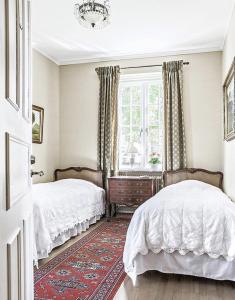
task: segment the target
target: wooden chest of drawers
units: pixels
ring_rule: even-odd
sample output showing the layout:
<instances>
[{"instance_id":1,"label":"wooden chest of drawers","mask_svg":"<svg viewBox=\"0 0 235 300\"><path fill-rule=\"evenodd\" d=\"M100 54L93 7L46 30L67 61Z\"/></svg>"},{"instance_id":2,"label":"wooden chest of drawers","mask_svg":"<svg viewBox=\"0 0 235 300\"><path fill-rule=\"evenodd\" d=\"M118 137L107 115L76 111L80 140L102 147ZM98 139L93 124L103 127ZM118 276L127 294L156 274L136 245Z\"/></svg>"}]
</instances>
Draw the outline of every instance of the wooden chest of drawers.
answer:
<instances>
[{"instance_id":1,"label":"wooden chest of drawers","mask_svg":"<svg viewBox=\"0 0 235 300\"><path fill-rule=\"evenodd\" d=\"M113 204L123 205L133 207L133 206L137 207L153 196L156 192L156 180L151 178L136 177L126 176L119 176L113 177L108 178L108 208Z\"/></svg>"}]
</instances>

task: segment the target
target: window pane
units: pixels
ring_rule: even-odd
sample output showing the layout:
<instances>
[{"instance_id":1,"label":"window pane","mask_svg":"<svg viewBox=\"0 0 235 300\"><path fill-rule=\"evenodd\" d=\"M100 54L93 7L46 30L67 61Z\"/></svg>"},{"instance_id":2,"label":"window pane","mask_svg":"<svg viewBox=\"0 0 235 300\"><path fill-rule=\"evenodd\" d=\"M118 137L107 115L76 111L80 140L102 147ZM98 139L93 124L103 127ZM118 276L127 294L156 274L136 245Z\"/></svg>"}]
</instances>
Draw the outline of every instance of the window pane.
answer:
<instances>
[{"instance_id":1,"label":"window pane","mask_svg":"<svg viewBox=\"0 0 235 300\"><path fill-rule=\"evenodd\" d=\"M123 127L119 130L121 131L120 142L119 154L120 156L120 164L123 165L128 164L128 157L126 157L126 155L130 139L130 128L128 127Z\"/></svg>"},{"instance_id":2,"label":"window pane","mask_svg":"<svg viewBox=\"0 0 235 300\"><path fill-rule=\"evenodd\" d=\"M131 91L130 87L126 87L122 89L121 92L122 101L122 105L130 105L130 91Z\"/></svg>"},{"instance_id":3,"label":"window pane","mask_svg":"<svg viewBox=\"0 0 235 300\"><path fill-rule=\"evenodd\" d=\"M149 103L150 105L157 104L158 102L157 100L159 96L159 86L155 84L151 84L150 86L149 84L149 99L148 97Z\"/></svg>"},{"instance_id":4,"label":"window pane","mask_svg":"<svg viewBox=\"0 0 235 300\"><path fill-rule=\"evenodd\" d=\"M155 84L148 84L148 114L147 118L148 122L148 128L147 133L148 131L147 144L147 153L146 161L149 162L152 157L158 157L160 161L160 166L162 165L162 161L163 155L162 157L163 131L163 112L162 89L162 84L158 82ZM151 165L152 164L148 164L150 168Z\"/></svg>"},{"instance_id":5,"label":"window pane","mask_svg":"<svg viewBox=\"0 0 235 300\"><path fill-rule=\"evenodd\" d=\"M122 111L121 116L122 114L121 123L122 125L126 125L129 126L130 124L130 107L126 106L124 106L123 108L122 106Z\"/></svg>"},{"instance_id":6,"label":"window pane","mask_svg":"<svg viewBox=\"0 0 235 300\"><path fill-rule=\"evenodd\" d=\"M122 135L121 134L122 144L123 146L127 146L130 140L130 128L128 127L122 127L121 131Z\"/></svg>"},{"instance_id":7,"label":"window pane","mask_svg":"<svg viewBox=\"0 0 235 300\"><path fill-rule=\"evenodd\" d=\"M135 105L141 105L141 87L139 86L133 86L132 89L132 104Z\"/></svg>"},{"instance_id":8,"label":"window pane","mask_svg":"<svg viewBox=\"0 0 235 300\"><path fill-rule=\"evenodd\" d=\"M159 115L160 115L159 111L159 107L151 105L150 107L149 105L148 121L148 122L150 126L153 125L157 125L155 124L159 123Z\"/></svg>"},{"instance_id":9,"label":"window pane","mask_svg":"<svg viewBox=\"0 0 235 300\"><path fill-rule=\"evenodd\" d=\"M139 144L140 142L141 137L140 135L141 131L141 127L132 127L131 134L131 138L132 142L135 142Z\"/></svg>"},{"instance_id":10,"label":"window pane","mask_svg":"<svg viewBox=\"0 0 235 300\"><path fill-rule=\"evenodd\" d=\"M132 109L132 125L142 126L141 125L141 107L139 106L133 106Z\"/></svg>"},{"instance_id":11,"label":"window pane","mask_svg":"<svg viewBox=\"0 0 235 300\"><path fill-rule=\"evenodd\" d=\"M159 127L157 126L151 126L153 127L149 127L149 142L151 147L151 151L155 151L156 150L152 148L155 148L155 146L160 144L159 133Z\"/></svg>"},{"instance_id":12,"label":"window pane","mask_svg":"<svg viewBox=\"0 0 235 300\"><path fill-rule=\"evenodd\" d=\"M148 132L148 144L147 159L148 163L150 161L151 155L156 154L158 155L161 163L162 163L162 140L163 142L162 136L163 138L162 131L162 127L158 126L150 126Z\"/></svg>"}]
</instances>

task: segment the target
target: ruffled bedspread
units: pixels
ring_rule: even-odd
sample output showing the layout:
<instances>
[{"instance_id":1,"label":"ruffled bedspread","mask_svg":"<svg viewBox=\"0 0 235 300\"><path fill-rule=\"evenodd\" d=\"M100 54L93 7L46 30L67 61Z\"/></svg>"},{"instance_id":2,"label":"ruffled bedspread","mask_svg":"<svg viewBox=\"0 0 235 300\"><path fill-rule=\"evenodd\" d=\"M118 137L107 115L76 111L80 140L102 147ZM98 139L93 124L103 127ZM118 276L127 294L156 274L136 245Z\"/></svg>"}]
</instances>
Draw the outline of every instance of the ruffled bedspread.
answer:
<instances>
[{"instance_id":1,"label":"ruffled bedspread","mask_svg":"<svg viewBox=\"0 0 235 300\"><path fill-rule=\"evenodd\" d=\"M91 223L95 223L105 211L105 194L104 190L89 182L77 179L67 179L59 181L32 185L33 206L35 243L36 252L34 255L35 262L41 258L47 257L51 250L55 247L61 244L72 236L76 235L88 228Z\"/></svg>"},{"instance_id":2,"label":"ruffled bedspread","mask_svg":"<svg viewBox=\"0 0 235 300\"><path fill-rule=\"evenodd\" d=\"M128 273L133 271L135 257L139 254L145 255L150 250L155 253L162 251L170 253L177 251L182 255L186 254L190 251L197 255L207 254L213 258L217 258L222 255L226 260L231 261L235 259L235 205L220 189L205 183L193 180L186 180L163 189L157 194L138 208L135 212L128 229L124 253L124 263L126 272Z\"/></svg>"}]
</instances>

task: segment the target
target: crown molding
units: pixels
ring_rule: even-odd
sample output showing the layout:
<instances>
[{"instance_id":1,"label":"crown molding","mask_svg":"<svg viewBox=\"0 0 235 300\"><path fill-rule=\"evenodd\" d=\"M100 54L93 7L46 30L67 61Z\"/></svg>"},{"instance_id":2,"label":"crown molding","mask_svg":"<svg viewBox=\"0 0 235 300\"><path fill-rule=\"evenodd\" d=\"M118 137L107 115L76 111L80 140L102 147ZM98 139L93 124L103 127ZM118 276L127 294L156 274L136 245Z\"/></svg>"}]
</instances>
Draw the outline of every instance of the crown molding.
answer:
<instances>
[{"instance_id":1,"label":"crown molding","mask_svg":"<svg viewBox=\"0 0 235 300\"><path fill-rule=\"evenodd\" d=\"M227 38L230 28L230 27L232 20L233 14L235 14L235 0L234 0L233 5L231 11L230 17L228 19L225 32L224 31L224 35L223 40L221 44L222 52L224 49Z\"/></svg>"},{"instance_id":2,"label":"crown molding","mask_svg":"<svg viewBox=\"0 0 235 300\"><path fill-rule=\"evenodd\" d=\"M193 49L185 50L181 50L165 52L144 53L142 54L122 54L113 56L97 57L80 59L62 60L58 63L61 65L84 64L87 63L94 63L110 61L126 60L135 59L152 58L156 57L173 56L179 55L196 54L200 53L213 52L222 51L222 47L212 47L214 48Z\"/></svg>"},{"instance_id":3,"label":"crown molding","mask_svg":"<svg viewBox=\"0 0 235 300\"><path fill-rule=\"evenodd\" d=\"M103 62L113 61L124 60L139 59L148 58L152 58L170 56L185 55L194 54L223 51L222 45L217 47L195 49L181 50L161 52L155 52L139 54L118 54L114 56L109 56L85 58L77 58L66 60L57 60L46 53L40 49L36 48L38 47L33 47L34 49L52 61L56 64L60 66L78 64L94 63Z\"/></svg>"},{"instance_id":4,"label":"crown molding","mask_svg":"<svg viewBox=\"0 0 235 300\"><path fill-rule=\"evenodd\" d=\"M32 46L33 50L35 50L42 55L57 65L60 66L60 62L58 61L53 57L49 55L45 52L35 46Z\"/></svg>"}]
</instances>

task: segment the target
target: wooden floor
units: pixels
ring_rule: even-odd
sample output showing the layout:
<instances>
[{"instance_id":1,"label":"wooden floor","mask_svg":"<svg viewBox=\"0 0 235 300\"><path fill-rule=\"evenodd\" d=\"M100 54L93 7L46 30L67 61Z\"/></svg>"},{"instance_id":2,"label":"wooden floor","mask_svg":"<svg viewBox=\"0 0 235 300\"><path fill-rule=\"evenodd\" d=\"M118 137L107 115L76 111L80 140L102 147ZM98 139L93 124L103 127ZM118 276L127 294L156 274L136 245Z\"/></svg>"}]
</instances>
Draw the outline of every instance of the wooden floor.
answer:
<instances>
[{"instance_id":1,"label":"wooden floor","mask_svg":"<svg viewBox=\"0 0 235 300\"><path fill-rule=\"evenodd\" d=\"M132 282L128 276L126 278L114 298L114 300L235 300L235 282L223 282L188 276L168 274L163 274L159 272L151 271L139 276L139 283L138 287L133 287ZM48 261L77 241L101 224L100 223L106 221L100 221L95 225L91 226L89 230L77 237L71 239L63 245L53 250L49 258L40 261L39 265L43 265Z\"/></svg>"},{"instance_id":2,"label":"wooden floor","mask_svg":"<svg viewBox=\"0 0 235 300\"><path fill-rule=\"evenodd\" d=\"M114 298L114 300L231 300L235 299L235 283L231 282L222 282L195 277L170 274L164 274L154 271L152 271L140 276L139 281L139 287L133 287L131 280L127 277Z\"/></svg>"}]
</instances>

